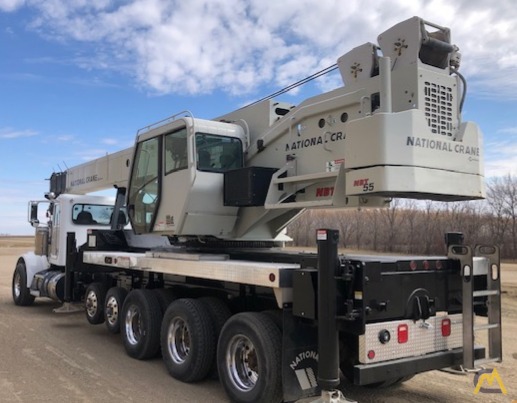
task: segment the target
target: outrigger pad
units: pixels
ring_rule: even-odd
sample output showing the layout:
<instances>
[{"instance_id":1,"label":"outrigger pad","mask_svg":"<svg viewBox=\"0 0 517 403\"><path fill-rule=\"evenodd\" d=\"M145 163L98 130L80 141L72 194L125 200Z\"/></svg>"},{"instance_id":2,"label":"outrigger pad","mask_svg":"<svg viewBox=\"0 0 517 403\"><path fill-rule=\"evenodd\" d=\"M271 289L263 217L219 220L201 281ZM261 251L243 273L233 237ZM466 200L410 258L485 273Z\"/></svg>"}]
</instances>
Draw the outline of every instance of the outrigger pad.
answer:
<instances>
[{"instance_id":1,"label":"outrigger pad","mask_svg":"<svg viewBox=\"0 0 517 403\"><path fill-rule=\"evenodd\" d=\"M53 313L63 314L76 313L80 312L84 312L84 305L82 304L73 303L65 302L61 307L53 309Z\"/></svg>"}]
</instances>

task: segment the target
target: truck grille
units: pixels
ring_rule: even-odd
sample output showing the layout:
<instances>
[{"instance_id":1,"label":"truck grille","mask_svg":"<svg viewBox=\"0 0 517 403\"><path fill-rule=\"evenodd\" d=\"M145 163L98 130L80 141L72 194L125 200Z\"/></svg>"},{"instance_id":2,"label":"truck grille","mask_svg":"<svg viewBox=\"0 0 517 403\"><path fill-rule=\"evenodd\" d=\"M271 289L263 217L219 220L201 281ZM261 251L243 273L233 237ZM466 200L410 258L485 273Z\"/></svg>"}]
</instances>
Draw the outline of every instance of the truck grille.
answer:
<instances>
[{"instance_id":1,"label":"truck grille","mask_svg":"<svg viewBox=\"0 0 517 403\"><path fill-rule=\"evenodd\" d=\"M453 88L426 81L424 87L425 115L429 126L432 132L433 133L451 137L453 133L453 94L452 89Z\"/></svg>"}]
</instances>

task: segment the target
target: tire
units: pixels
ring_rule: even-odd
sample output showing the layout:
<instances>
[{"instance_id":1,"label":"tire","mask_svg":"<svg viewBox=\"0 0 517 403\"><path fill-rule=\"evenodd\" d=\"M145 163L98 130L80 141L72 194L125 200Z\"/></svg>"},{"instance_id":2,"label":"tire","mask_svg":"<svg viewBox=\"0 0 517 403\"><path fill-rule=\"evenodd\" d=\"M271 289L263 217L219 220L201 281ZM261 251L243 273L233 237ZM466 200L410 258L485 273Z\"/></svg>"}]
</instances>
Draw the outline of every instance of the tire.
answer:
<instances>
[{"instance_id":1,"label":"tire","mask_svg":"<svg viewBox=\"0 0 517 403\"><path fill-rule=\"evenodd\" d=\"M281 349L282 343L280 330L270 317L262 313L252 312L235 314L227 321L220 334L217 353L217 360L220 380L231 401L238 402L281 402L283 398L282 383L281 359L282 355Z\"/></svg>"},{"instance_id":2,"label":"tire","mask_svg":"<svg viewBox=\"0 0 517 403\"><path fill-rule=\"evenodd\" d=\"M226 322L232 315L230 310L227 304L221 299L216 297L212 297L208 296L199 298L199 300L203 302L209 313L213 323L214 329L214 337L217 343L220 333L223 327ZM218 379L218 374L217 363L215 359L215 352L214 354L214 358L211 365L211 368L209 372L209 377L212 379Z\"/></svg>"},{"instance_id":3,"label":"tire","mask_svg":"<svg viewBox=\"0 0 517 403\"><path fill-rule=\"evenodd\" d=\"M172 290L173 289L165 288L158 288L153 290L155 293L159 303L162 314L165 314L165 312L170 304L177 298Z\"/></svg>"},{"instance_id":4,"label":"tire","mask_svg":"<svg viewBox=\"0 0 517 403\"><path fill-rule=\"evenodd\" d=\"M113 287L108 290L105 298L104 311L104 317L106 326L109 332L116 334L120 333L120 329L122 321L122 310L123 304L127 295L127 289L120 287Z\"/></svg>"},{"instance_id":5,"label":"tire","mask_svg":"<svg viewBox=\"0 0 517 403\"><path fill-rule=\"evenodd\" d=\"M226 322L232 315L228 305L218 297L202 297L198 300L203 302L211 317L214 327L214 332L217 340L223 327Z\"/></svg>"},{"instance_id":6,"label":"tire","mask_svg":"<svg viewBox=\"0 0 517 403\"><path fill-rule=\"evenodd\" d=\"M160 348L160 328L162 319L162 315L158 301L155 294L152 290L142 289L137 289L129 292L123 304L122 313L121 334L126 352L130 357L141 360L155 357L158 353Z\"/></svg>"},{"instance_id":7,"label":"tire","mask_svg":"<svg viewBox=\"0 0 517 403\"><path fill-rule=\"evenodd\" d=\"M86 317L89 323L93 325L100 324L104 322L104 309L106 294L106 287L102 283L94 282L89 285L86 290L85 295L85 307Z\"/></svg>"},{"instance_id":8,"label":"tire","mask_svg":"<svg viewBox=\"0 0 517 403\"><path fill-rule=\"evenodd\" d=\"M274 309L270 310L266 310L261 312L265 314L269 317L270 317L280 330L282 331L283 327L283 312L279 309Z\"/></svg>"},{"instance_id":9,"label":"tire","mask_svg":"<svg viewBox=\"0 0 517 403\"><path fill-rule=\"evenodd\" d=\"M214 334L214 326L209 313L204 303L198 300L185 298L176 300L169 305L163 319L161 331L161 346L163 359L170 375L175 378L184 382L193 382L202 380L207 376L214 360L216 348L216 340Z\"/></svg>"},{"instance_id":10,"label":"tire","mask_svg":"<svg viewBox=\"0 0 517 403\"><path fill-rule=\"evenodd\" d=\"M20 259L17 264L13 274L12 285L12 295L15 305L22 306L28 306L33 304L35 297L30 294L30 290L27 286L27 277L26 266L23 260Z\"/></svg>"}]
</instances>

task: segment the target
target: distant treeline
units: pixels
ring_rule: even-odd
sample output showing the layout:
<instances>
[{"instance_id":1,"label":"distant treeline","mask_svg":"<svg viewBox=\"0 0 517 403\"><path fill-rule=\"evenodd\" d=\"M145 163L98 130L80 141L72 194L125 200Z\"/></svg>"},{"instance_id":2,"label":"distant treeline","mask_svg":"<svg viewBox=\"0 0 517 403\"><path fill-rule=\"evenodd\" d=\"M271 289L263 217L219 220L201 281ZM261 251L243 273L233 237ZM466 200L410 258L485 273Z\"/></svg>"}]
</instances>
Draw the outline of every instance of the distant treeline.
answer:
<instances>
[{"instance_id":1,"label":"distant treeline","mask_svg":"<svg viewBox=\"0 0 517 403\"><path fill-rule=\"evenodd\" d=\"M517 179L509 175L503 178L496 178L487 182L487 200L448 203L394 199L387 209L308 210L288 226L288 235L294 239L294 245L303 246L315 246L315 231L319 228L331 228L340 230L340 247L387 252L397 252L415 254L446 254L444 239L445 232L463 232L465 239L465 244L473 246L477 244L498 244L501 248L501 256L506 259L517 259Z\"/></svg>"}]
</instances>

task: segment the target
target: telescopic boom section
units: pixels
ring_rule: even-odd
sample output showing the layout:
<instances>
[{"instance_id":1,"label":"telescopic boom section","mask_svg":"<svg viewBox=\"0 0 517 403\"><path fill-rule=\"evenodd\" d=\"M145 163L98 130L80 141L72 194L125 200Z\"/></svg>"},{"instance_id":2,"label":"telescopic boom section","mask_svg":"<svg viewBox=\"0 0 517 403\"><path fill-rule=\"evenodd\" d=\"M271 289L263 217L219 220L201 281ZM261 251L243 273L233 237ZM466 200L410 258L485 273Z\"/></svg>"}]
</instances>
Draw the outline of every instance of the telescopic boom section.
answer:
<instances>
[{"instance_id":1,"label":"telescopic boom section","mask_svg":"<svg viewBox=\"0 0 517 403\"><path fill-rule=\"evenodd\" d=\"M86 194L116 187L127 187L128 180L130 169L130 162L132 158L133 148L131 147L87 162L67 169L64 173L54 173L51 178L50 191L58 195L62 193L79 194Z\"/></svg>"}]
</instances>

